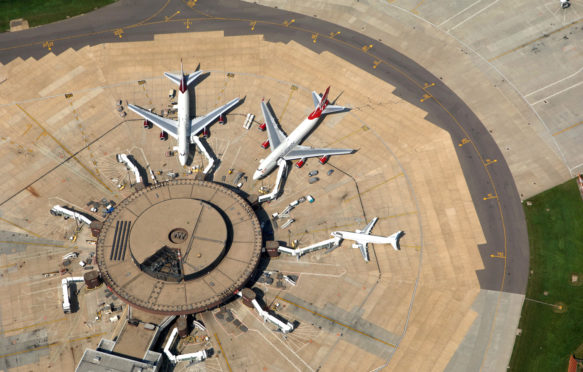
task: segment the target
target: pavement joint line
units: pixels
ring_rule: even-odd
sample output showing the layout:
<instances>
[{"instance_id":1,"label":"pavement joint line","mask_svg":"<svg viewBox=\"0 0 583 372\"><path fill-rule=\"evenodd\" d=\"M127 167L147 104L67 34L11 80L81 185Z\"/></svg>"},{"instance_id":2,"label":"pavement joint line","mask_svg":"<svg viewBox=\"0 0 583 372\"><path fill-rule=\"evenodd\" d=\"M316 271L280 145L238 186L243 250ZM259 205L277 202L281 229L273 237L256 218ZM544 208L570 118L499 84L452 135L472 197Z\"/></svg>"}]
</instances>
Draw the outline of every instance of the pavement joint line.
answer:
<instances>
[{"instance_id":1,"label":"pavement joint line","mask_svg":"<svg viewBox=\"0 0 583 372\"><path fill-rule=\"evenodd\" d=\"M29 113L21 106L18 104L15 105L27 116L45 133L60 147L83 168L92 176L103 186L110 192L113 194L113 191L99 178L88 168L84 164L66 147L55 137L51 133L45 129L43 125L39 122Z\"/></svg>"},{"instance_id":2,"label":"pavement joint line","mask_svg":"<svg viewBox=\"0 0 583 372\"><path fill-rule=\"evenodd\" d=\"M561 130L553 134L552 135L552 136L556 136L564 132L574 128L582 124L583 124L583 121L581 121L579 122Z\"/></svg>"},{"instance_id":3,"label":"pavement joint line","mask_svg":"<svg viewBox=\"0 0 583 372\"><path fill-rule=\"evenodd\" d=\"M317 312L309 309L303 306L278 296L275 297L280 300L281 300L308 312L332 322L348 329L355 332L368 337L376 341L392 347L396 349L396 345L385 341L363 332L341 322L335 320Z\"/></svg>"},{"instance_id":4,"label":"pavement joint line","mask_svg":"<svg viewBox=\"0 0 583 372\"><path fill-rule=\"evenodd\" d=\"M552 94L539 100L534 102L532 104L528 103L532 106L536 105L547 100L552 98L563 93L580 85L583 84L583 81L576 83L566 88Z\"/></svg>"},{"instance_id":5,"label":"pavement joint line","mask_svg":"<svg viewBox=\"0 0 583 372\"><path fill-rule=\"evenodd\" d=\"M227 356L223 349L222 345L217 334L218 333L214 333L214 336L217 341L218 344L222 354L224 358L226 363L229 370L230 371L232 372L232 370L227 358Z\"/></svg>"},{"instance_id":6,"label":"pavement joint line","mask_svg":"<svg viewBox=\"0 0 583 372\"><path fill-rule=\"evenodd\" d=\"M40 350L52 347L57 345L64 344L72 343L78 341L89 339L105 335L105 333L98 333L100 334L96 334L88 336L77 338L62 342L63 341L58 341L45 345L30 349L23 350L11 353L0 355L0 359L22 354L26 353Z\"/></svg>"},{"instance_id":7,"label":"pavement joint line","mask_svg":"<svg viewBox=\"0 0 583 372\"><path fill-rule=\"evenodd\" d=\"M3 221L17 228L26 232L27 233L39 238L43 238L41 236L17 224L5 219L5 218L0 217L0 221Z\"/></svg>"},{"instance_id":8,"label":"pavement joint line","mask_svg":"<svg viewBox=\"0 0 583 372\"><path fill-rule=\"evenodd\" d=\"M526 42L514 48L509 50L487 60L490 62L514 52L527 46L531 44L546 38L554 34L564 30L579 23L583 21L583 17L582 19L577 20L555 30L548 33L545 33L541 36Z\"/></svg>"},{"instance_id":9,"label":"pavement joint line","mask_svg":"<svg viewBox=\"0 0 583 372\"><path fill-rule=\"evenodd\" d=\"M384 60L378 59L383 63L399 73L413 84L424 91L427 90L423 87L410 76L400 69ZM451 112L445 108L435 96L431 95L431 97L455 122L460 129L466 134L467 138L471 139L464 127L459 122ZM504 251L507 252L507 243L506 228L504 222L503 214L500 201L497 200L498 209L500 213L504 239ZM359 46L355 46L347 42L324 35L321 36L336 40L355 50L363 52ZM503 274L502 279L501 288L496 307L495 318L498 311L502 292L504 285L505 276ZM214 20L249 21L242 19L230 19L213 17L199 20ZM552 34L560 31L582 21L581 19L552 32ZM495 193L495 186L489 171L485 169L492 186ZM299 31L307 31L299 27L286 25L286 27ZM481 160L482 156L478 150L476 145L472 142L472 146ZM492 324L490 336L487 349L490 347L494 324ZM260 23L283 26L277 23L265 21L259 21ZM75 35L61 39L70 39L80 37L83 35ZM92 35L112 31L104 31L84 34L87 35ZM0 50L15 49L23 46L13 46L15 47L4 48ZM504 257L504 272L506 271L507 261ZM365 54L374 57L374 55L366 50ZM27 45L33 45L40 44L38 41ZM148 25L165 22L164 21L159 22L153 22ZM484 360L483 358L480 370L483 366ZM181 19L176 21L182 22L185 20ZM543 37L549 36L550 34L545 34ZM538 114L536 115L544 123ZM506 54L513 52L509 50ZM515 88L517 92L519 91Z\"/></svg>"},{"instance_id":10,"label":"pavement joint line","mask_svg":"<svg viewBox=\"0 0 583 372\"><path fill-rule=\"evenodd\" d=\"M350 201L359 196L361 196L367 193L368 192L373 190L401 176L405 176L403 172L400 173L376 185L371 187L368 189L358 193L360 194L349 198L344 199L342 203Z\"/></svg>"},{"instance_id":11,"label":"pavement joint line","mask_svg":"<svg viewBox=\"0 0 583 372\"><path fill-rule=\"evenodd\" d=\"M498 2L500 0L495 0L495 1L489 4L488 5L469 16L465 19L459 23L452 27L448 29L448 32L458 27L466 22L471 19L478 15L492 6Z\"/></svg>"},{"instance_id":12,"label":"pavement joint line","mask_svg":"<svg viewBox=\"0 0 583 372\"><path fill-rule=\"evenodd\" d=\"M0 332L0 335L4 335L4 334L22 330L30 328L39 327L45 325L54 323L62 321L66 319L64 316L63 318L37 323L27 326L11 329L4 331Z\"/></svg>"}]
</instances>

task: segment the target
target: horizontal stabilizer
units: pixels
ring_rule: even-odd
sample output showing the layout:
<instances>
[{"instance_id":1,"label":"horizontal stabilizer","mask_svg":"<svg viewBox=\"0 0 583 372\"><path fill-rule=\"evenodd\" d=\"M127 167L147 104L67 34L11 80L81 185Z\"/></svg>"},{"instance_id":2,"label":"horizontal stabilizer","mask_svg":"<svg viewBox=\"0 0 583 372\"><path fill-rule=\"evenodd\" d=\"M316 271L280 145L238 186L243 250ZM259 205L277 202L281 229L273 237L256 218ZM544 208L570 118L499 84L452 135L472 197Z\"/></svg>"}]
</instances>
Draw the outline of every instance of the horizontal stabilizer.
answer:
<instances>
[{"instance_id":1,"label":"horizontal stabilizer","mask_svg":"<svg viewBox=\"0 0 583 372\"><path fill-rule=\"evenodd\" d=\"M166 72L164 74L167 78L175 83L180 86L182 78L181 74L177 74ZM203 73L203 72L204 71L200 70L190 74L186 77L186 83L188 87L197 78Z\"/></svg>"},{"instance_id":2,"label":"horizontal stabilizer","mask_svg":"<svg viewBox=\"0 0 583 372\"><path fill-rule=\"evenodd\" d=\"M332 113L339 112L347 110L347 108L343 106L333 105L327 105L323 111L323 114L327 114Z\"/></svg>"},{"instance_id":3,"label":"horizontal stabilizer","mask_svg":"<svg viewBox=\"0 0 583 372\"><path fill-rule=\"evenodd\" d=\"M402 236L404 232L403 231L399 231L395 233L386 238L390 239L389 240L389 244L390 243L396 251L400 250L399 241L400 237Z\"/></svg>"}]
</instances>

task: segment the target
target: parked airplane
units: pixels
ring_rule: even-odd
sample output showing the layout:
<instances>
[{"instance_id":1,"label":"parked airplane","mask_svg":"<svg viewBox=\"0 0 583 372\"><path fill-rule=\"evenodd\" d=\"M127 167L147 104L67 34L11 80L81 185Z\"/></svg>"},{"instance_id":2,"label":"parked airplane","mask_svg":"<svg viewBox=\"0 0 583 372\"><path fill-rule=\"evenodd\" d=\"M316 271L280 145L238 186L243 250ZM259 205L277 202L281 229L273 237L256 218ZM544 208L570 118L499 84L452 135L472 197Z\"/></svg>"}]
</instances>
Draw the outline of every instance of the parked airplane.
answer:
<instances>
[{"instance_id":1,"label":"parked airplane","mask_svg":"<svg viewBox=\"0 0 583 372\"><path fill-rule=\"evenodd\" d=\"M313 99L316 109L287 137L277 126L273 117L264 101L261 102L261 108L264 117L269 139L263 143L264 149L271 145L271 154L266 158L261 160L259 166L253 176L254 180L261 179L270 173L276 166L280 159L286 160L291 160L300 159L296 165L300 166L304 164L306 158L315 157L319 157L322 164L325 164L329 156L334 155L349 154L355 151L351 149L340 149L314 148L307 146L298 145L308 134L314 127L320 119L321 115L345 110L346 108L341 106L331 105L327 98L330 88L329 86L322 97L315 92L312 92Z\"/></svg>"},{"instance_id":2,"label":"parked airplane","mask_svg":"<svg viewBox=\"0 0 583 372\"><path fill-rule=\"evenodd\" d=\"M179 151L179 161L181 165L185 165L188 159L189 145L194 142L193 137L203 130L216 119L238 103L239 98L236 98L224 105L210 112L206 115L191 119L189 109L189 97L188 86L201 75L204 71L197 71L189 75L185 76L183 72L182 61L180 75L166 72L164 74L167 78L179 85L178 102L178 121L159 116L147 110L131 104L128 105L129 109L151 122L161 129L163 132L168 133L173 137L178 140L178 146L174 148Z\"/></svg>"},{"instance_id":3,"label":"parked airplane","mask_svg":"<svg viewBox=\"0 0 583 372\"><path fill-rule=\"evenodd\" d=\"M367 245L370 243L375 244L391 244L395 250L401 250L398 244L398 240L403 233L403 231L399 231L387 237L381 236L370 235L371 230L379 218L377 216L365 226L363 230L355 230L355 232L337 231L332 232L331 235L337 238L355 241L352 245L353 248L359 248L365 261L369 261Z\"/></svg>"}]
</instances>

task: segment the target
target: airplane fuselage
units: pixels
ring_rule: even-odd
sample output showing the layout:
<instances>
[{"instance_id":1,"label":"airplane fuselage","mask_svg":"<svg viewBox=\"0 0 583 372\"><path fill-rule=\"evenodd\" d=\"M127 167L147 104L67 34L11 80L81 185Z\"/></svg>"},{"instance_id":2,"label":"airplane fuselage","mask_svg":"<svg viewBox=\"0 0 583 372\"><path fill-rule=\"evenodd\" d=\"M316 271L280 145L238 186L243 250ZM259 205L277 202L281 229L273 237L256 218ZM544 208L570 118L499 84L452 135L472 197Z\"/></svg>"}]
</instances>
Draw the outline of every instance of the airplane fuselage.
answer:
<instances>
[{"instance_id":1,"label":"airplane fuselage","mask_svg":"<svg viewBox=\"0 0 583 372\"><path fill-rule=\"evenodd\" d=\"M288 137L264 159L261 160L259 165L252 178L256 180L263 178L269 174L277 165L278 160L281 159L305 138L308 133L312 130L317 123L320 117L319 116L313 119L306 118Z\"/></svg>"},{"instance_id":2,"label":"airplane fuselage","mask_svg":"<svg viewBox=\"0 0 583 372\"><path fill-rule=\"evenodd\" d=\"M187 89L183 92L179 91L178 94L178 143L179 161L182 166L186 165L188 157L189 149L190 122L189 105L189 93Z\"/></svg>"},{"instance_id":3,"label":"airplane fuselage","mask_svg":"<svg viewBox=\"0 0 583 372\"><path fill-rule=\"evenodd\" d=\"M389 237L370 235L359 233L343 231L334 231L331 235L338 238L342 238L342 239L355 241L363 243L382 244L391 244L393 240Z\"/></svg>"}]
</instances>

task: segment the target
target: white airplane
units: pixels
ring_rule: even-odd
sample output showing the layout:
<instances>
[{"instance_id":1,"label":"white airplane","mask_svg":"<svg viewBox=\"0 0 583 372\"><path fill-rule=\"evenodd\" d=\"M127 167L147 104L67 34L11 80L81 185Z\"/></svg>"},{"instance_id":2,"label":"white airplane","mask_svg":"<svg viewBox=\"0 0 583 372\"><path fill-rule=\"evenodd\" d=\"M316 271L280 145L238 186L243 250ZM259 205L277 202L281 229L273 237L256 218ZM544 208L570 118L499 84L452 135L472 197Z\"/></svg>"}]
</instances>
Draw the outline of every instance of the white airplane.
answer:
<instances>
[{"instance_id":1,"label":"white airplane","mask_svg":"<svg viewBox=\"0 0 583 372\"><path fill-rule=\"evenodd\" d=\"M330 105L327 98L330 88L329 86L322 97L315 92L312 92L313 99L316 109L287 137L277 126L273 117L264 101L261 102L261 107L264 118L268 134L268 140L264 142L262 146L266 148L271 145L271 154L266 158L261 160L259 166L253 175L253 179L257 180L262 178L269 174L276 166L280 159L289 160L301 159L295 164L300 168L308 157L320 157L320 163L325 164L330 155L334 155L349 154L355 151L351 149L342 149L314 148L307 146L298 145L308 134L314 127L320 119L321 115L346 110L343 106Z\"/></svg>"},{"instance_id":2,"label":"white airplane","mask_svg":"<svg viewBox=\"0 0 583 372\"><path fill-rule=\"evenodd\" d=\"M147 110L131 104L127 106L133 111L158 127L164 132L168 133L173 137L178 140L178 146L174 148L179 152L179 163L184 166L188 160L189 145L195 141L191 138L197 135L200 131L204 129L222 114L230 109L238 103L239 98L236 98L224 105L212 111L206 115L191 119L189 109L189 97L188 86L204 72L199 70L186 76L183 73L182 61L180 75L166 72L164 74L167 78L179 85L178 100L178 121L161 117Z\"/></svg>"},{"instance_id":3,"label":"white airplane","mask_svg":"<svg viewBox=\"0 0 583 372\"><path fill-rule=\"evenodd\" d=\"M369 261L367 245L370 243L375 244L391 244L395 250L401 250L398 244L398 240L403 233L403 231L399 231L387 237L381 236L370 235L371 230L379 218L377 216L365 226L363 230L355 230L355 232L337 231L332 232L331 235L337 238L355 241L352 245L353 248L359 248L365 261Z\"/></svg>"}]
</instances>

